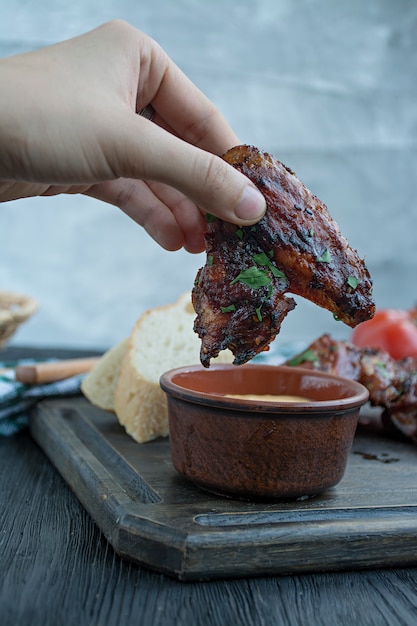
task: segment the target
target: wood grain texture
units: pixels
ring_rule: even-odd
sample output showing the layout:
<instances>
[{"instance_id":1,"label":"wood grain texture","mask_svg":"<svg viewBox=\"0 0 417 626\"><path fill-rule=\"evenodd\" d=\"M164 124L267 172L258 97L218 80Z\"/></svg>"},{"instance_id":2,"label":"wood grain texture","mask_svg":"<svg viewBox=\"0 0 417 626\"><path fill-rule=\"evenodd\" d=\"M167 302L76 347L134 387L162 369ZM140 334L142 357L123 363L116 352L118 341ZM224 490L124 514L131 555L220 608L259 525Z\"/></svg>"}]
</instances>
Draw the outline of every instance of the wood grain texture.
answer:
<instances>
[{"instance_id":1,"label":"wood grain texture","mask_svg":"<svg viewBox=\"0 0 417 626\"><path fill-rule=\"evenodd\" d=\"M42 400L32 415L30 427L32 435L67 482L118 554L150 569L184 580L204 580L248 576L315 572L370 567L417 565L417 486L415 480L416 448L408 443L391 440L384 436L381 428L369 431L363 427L356 435L345 476L338 486L309 499L268 502L248 502L216 496L198 488L178 474L172 466L168 439L162 438L140 446L127 435L113 414L94 407L83 397Z\"/></svg>"},{"instance_id":2,"label":"wood grain texture","mask_svg":"<svg viewBox=\"0 0 417 626\"><path fill-rule=\"evenodd\" d=\"M96 526L58 474L26 433L13 439L0 441L0 478L1 482L0 623L4 626L58 626L96 626L126 624L140 624L156 626L206 626L214 624L278 626L282 625L339 626L357 624L363 626L377 626L414 625L417 620L417 568L245 579L196 583L181 583L130 564L117 557Z\"/></svg>"},{"instance_id":3,"label":"wood grain texture","mask_svg":"<svg viewBox=\"0 0 417 626\"><path fill-rule=\"evenodd\" d=\"M196 583L182 583L133 565L119 558L57 472L26 432L13 438L0 440L0 625L5 626L122 626L126 625L163 626L249 626L414 626L417 622L417 568L403 568L302 575L294 575Z\"/></svg>"}]
</instances>

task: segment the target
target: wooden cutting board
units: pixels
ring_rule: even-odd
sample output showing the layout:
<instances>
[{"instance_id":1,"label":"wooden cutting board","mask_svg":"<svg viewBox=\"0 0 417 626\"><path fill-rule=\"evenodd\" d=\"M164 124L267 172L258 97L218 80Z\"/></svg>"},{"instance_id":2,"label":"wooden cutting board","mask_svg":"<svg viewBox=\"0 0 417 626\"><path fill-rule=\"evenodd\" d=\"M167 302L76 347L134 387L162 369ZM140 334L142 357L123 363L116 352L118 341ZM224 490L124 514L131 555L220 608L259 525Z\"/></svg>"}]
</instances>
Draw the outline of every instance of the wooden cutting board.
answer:
<instances>
[{"instance_id":1,"label":"wooden cutting board","mask_svg":"<svg viewBox=\"0 0 417 626\"><path fill-rule=\"evenodd\" d=\"M138 564L183 580L192 580L377 567L417 565L417 447L409 443L386 438L374 422L358 429L345 476L338 486L314 498L289 502L245 502L217 497L201 490L178 475L171 465L168 439L159 439L141 446L128 437L113 415L96 408L83 398L44 400L38 404L31 417L31 433L95 521L118 554Z\"/></svg>"}]
</instances>

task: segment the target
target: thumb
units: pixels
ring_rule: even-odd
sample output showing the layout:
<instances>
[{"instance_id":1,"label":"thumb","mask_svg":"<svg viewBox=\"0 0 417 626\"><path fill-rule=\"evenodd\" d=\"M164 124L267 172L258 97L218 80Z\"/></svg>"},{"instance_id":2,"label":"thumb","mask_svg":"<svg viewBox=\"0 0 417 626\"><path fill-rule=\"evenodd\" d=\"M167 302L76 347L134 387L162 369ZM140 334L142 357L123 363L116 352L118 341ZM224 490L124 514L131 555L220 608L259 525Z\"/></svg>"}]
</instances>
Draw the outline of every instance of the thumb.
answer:
<instances>
[{"instance_id":1,"label":"thumb","mask_svg":"<svg viewBox=\"0 0 417 626\"><path fill-rule=\"evenodd\" d=\"M229 222L241 225L251 225L260 220L266 209L265 198L249 179L219 157L194 146L182 140L149 121L135 115L132 121L135 128L130 130L124 138L122 150L124 164L119 176L163 182L175 188L194 201L199 208Z\"/></svg>"}]
</instances>

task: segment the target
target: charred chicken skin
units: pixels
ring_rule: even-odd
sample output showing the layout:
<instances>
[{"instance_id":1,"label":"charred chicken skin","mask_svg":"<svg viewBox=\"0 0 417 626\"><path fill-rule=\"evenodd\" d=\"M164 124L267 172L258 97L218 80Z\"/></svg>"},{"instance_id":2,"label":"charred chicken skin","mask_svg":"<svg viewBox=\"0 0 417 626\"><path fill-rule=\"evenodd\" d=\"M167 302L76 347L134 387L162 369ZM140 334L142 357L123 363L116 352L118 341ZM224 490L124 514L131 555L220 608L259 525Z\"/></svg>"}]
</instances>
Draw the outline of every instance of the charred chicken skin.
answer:
<instances>
[{"instance_id":1,"label":"charred chicken skin","mask_svg":"<svg viewBox=\"0 0 417 626\"><path fill-rule=\"evenodd\" d=\"M394 430L417 444L417 357L408 357L398 360L393 359L387 352L376 348L360 348L348 342L334 340L328 334L324 334L312 343L306 350L287 361L287 365L300 366L306 368L313 369L352 379L362 383L369 391L369 398L371 405L383 407L382 418L384 426L390 431Z\"/></svg>"},{"instance_id":2,"label":"charred chicken skin","mask_svg":"<svg viewBox=\"0 0 417 626\"><path fill-rule=\"evenodd\" d=\"M200 359L204 367L209 367L211 358L216 357L223 349L230 349L234 355L234 365L243 364L268 347L278 333L285 317L295 306L295 302L287 293L299 295L330 311L340 320L352 327L372 317L375 309L372 297L372 281L365 265L343 236L324 203L308 190L290 169L276 159L252 146L237 146L226 153L223 158L249 178L265 196L267 207L266 215L254 226L240 227L207 215L206 252L206 264L197 274L192 295L197 316L193 328L202 340Z\"/></svg>"}]
</instances>

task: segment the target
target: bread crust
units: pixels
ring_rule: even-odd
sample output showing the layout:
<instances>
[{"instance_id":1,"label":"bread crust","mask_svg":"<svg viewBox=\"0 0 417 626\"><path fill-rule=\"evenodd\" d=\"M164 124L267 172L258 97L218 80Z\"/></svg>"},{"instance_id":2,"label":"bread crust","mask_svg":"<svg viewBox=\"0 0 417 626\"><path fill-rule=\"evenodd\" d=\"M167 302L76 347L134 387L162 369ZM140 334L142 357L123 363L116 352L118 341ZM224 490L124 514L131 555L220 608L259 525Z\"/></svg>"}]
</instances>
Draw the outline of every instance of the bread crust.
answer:
<instances>
[{"instance_id":1,"label":"bread crust","mask_svg":"<svg viewBox=\"0 0 417 626\"><path fill-rule=\"evenodd\" d=\"M191 292L185 292L176 302L147 310L137 320L129 337L106 353L83 381L82 390L91 403L105 410L114 411L120 424L124 427L128 435L141 444L169 434L167 406L165 394L160 388L159 380L162 373L175 367L199 364L200 342L193 329L195 314L191 299ZM228 350L217 359L221 362L232 362L233 356Z\"/></svg>"},{"instance_id":2,"label":"bread crust","mask_svg":"<svg viewBox=\"0 0 417 626\"><path fill-rule=\"evenodd\" d=\"M144 443L161 436L165 438L169 433L167 406L165 393L160 388L159 379L164 372L175 367L199 364L200 342L193 329L195 313L191 300L191 292L185 292L175 303L161 306L148 310L138 319L130 336L126 353L123 359L120 375L114 392L114 403L116 415L128 434L139 443ZM232 362L233 355L228 351L223 353L219 359L221 361Z\"/></svg>"},{"instance_id":3,"label":"bread crust","mask_svg":"<svg viewBox=\"0 0 417 626\"><path fill-rule=\"evenodd\" d=\"M123 359L126 353L128 345L128 337L105 353L94 366L83 380L81 384L81 390L84 396L94 405L106 411L114 411L114 393L120 374Z\"/></svg>"},{"instance_id":4,"label":"bread crust","mask_svg":"<svg viewBox=\"0 0 417 626\"><path fill-rule=\"evenodd\" d=\"M160 436L168 436L168 419L165 395L157 384L142 377L137 371L132 361L132 352L128 351L123 361L121 373L114 395L114 401L115 411L120 424L124 426L127 433L138 443L144 443Z\"/></svg>"}]
</instances>

